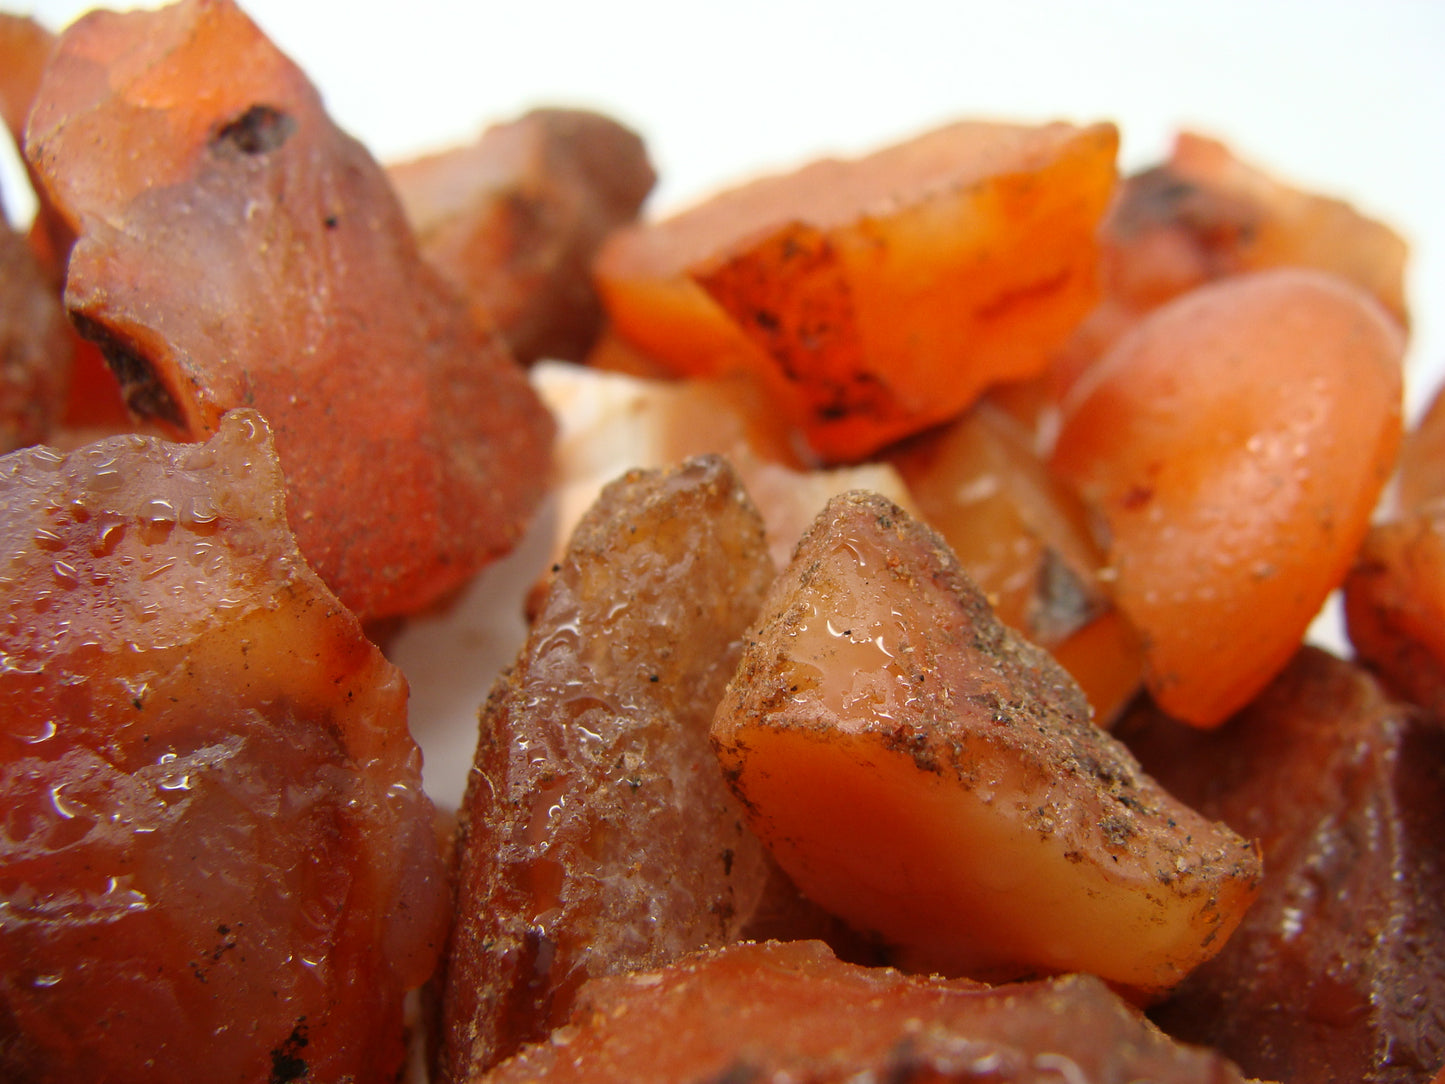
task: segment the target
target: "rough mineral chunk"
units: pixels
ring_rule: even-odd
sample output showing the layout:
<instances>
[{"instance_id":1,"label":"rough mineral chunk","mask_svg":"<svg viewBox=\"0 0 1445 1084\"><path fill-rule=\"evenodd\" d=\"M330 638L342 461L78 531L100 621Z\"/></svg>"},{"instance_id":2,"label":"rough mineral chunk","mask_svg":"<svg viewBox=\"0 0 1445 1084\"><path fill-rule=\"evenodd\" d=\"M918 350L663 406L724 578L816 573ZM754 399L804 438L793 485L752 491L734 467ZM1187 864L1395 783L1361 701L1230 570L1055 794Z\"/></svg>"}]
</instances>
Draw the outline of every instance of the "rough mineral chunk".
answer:
<instances>
[{"instance_id":1,"label":"rough mineral chunk","mask_svg":"<svg viewBox=\"0 0 1445 1084\"><path fill-rule=\"evenodd\" d=\"M92 13L66 30L43 80L28 129L27 154L54 201L81 234L69 262L66 304L84 333L98 342L121 377L132 410L186 439L204 439L231 407L254 406L267 417L286 473L288 509L303 553L348 606L365 618L407 612L453 588L517 540L546 480L551 423L520 370L422 258L384 173L361 146L334 127L305 76L228 0L188 0L156 12Z\"/></svg>"},{"instance_id":2,"label":"rough mineral chunk","mask_svg":"<svg viewBox=\"0 0 1445 1084\"><path fill-rule=\"evenodd\" d=\"M762 850L746 831L708 746L708 725L772 574L760 519L723 460L703 457L671 472L632 472L607 489L579 526L559 565L515 667L496 687L485 708L474 770L461 812L456 879L457 920L450 946L444 1001L444 1079L463 1080L563 1020L580 983L588 977L661 964L691 949L728 942L746 917L766 875Z\"/></svg>"},{"instance_id":3,"label":"rough mineral chunk","mask_svg":"<svg viewBox=\"0 0 1445 1084\"><path fill-rule=\"evenodd\" d=\"M1398 506L1407 512L1445 497L1445 384L1434 393L1414 427L1407 433L1400 450L1398 469Z\"/></svg>"},{"instance_id":4,"label":"rough mineral chunk","mask_svg":"<svg viewBox=\"0 0 1445 1084\"><path fill-rule=\"evenodd\" d=\"M1334 274L1370 292L1404 325L1408 324L1405 293L1406 241L1389 226L1367 217L1342 200L1295 188L1238 157L1225 143L1196 133L1181 132L1166 163L1127 179L1105 224L1105 250L1111 290L1123 303L1141 310L1207 281L1227 275L1275 267L1306 267Z\"/></svg>"},{"instance_id":5,"label":"rough mineral chunk","mask_svg":"<svg viewBox=\"0 0 1445 1084\"><path fill-rule=\"evenodd\" d=\"M55 36L34 18L0 11L0 117L18 148L22 145L25 123L44 69L54 45Z\"/></svg>"},{"instance_id":6,"label":"rough mineral chunk","mask_svg":"<svg viewBox=\"0 0 1445 1084\"><path fill-rule=\"evenodd\" d=\"M1405 294L1406 241L1387 225L1364 216L1344 201L1292 187L1239 157L1224 143L1186 130L1178 136L1167 161L1124 179L1100 231L1102 298L1052 362L1046 381L1052 395L1062 394L1124 334L1151 311L1197 287L1230 276L1279 267L1311 268L1348 280L1374 296L1403 327L1409 323Z\"/></svg>"},{"instance_id":7,"label":"rough mineral chunk","mask_svg":"<svg viewBox=\"0 0 1445 1084\"><path fill-rule=\"evenodd\" d=\"M1343 582L1401 445L1403 337L1397 324L1374 299L1350 283L1316 271L1281 269L1234 276L1195 290L1154 311L1113 347L1067 396L1050 466L1082 495L1098 518L1114 577L1114 602L1142 637L1148 691L1172 716L1203 726L1217 725L1246 704L1289 662L1327 597Z\"/></svg>"},{"instance_id":8,"label":"rough mineral chunk","mask_svg":"<svg viewBox=\"0 0 1445 1084\"><path fill-rule=\"evenodd\" d=\"M595 981L584 987L569 1024L484 1077L486 1084L520 1084L525 1081L667 1084L683 1081L793 1081L821 1084L867 1081L1014 1084L1136 1084L1243 1084L1240 1072L1215 1053L1171 1042L1095 979L1083 975L992 989L969 981L911 977L887 968L865 968L838 962L817 942L746 944L694 956L666 969Z\"/></svg>"},{"instance_id":9,"label":"rough mineral chunk","mask_svg":"<svg viewBox=\"0 0 1445 1084\"><path fill-rule=\"evenodd\" d=\"M1113 190L1117 131L1110 125L951 124L856 160L827 159L731 190L666 220L620 230L603 246L595 270L616 333L679 375L747 372L765 388L819 456L828 461L857 460L894 440L958 414L990 384L1036 374L1095 300L1096 228Z\"/></svg>"},{"instance_id":10,"label":"rough mineral chunk","mask_svg":"<svg viewBox=\"0 0 1445 1084\"><path fill-rule=\"evenodd\" d=\"M542 358L582 360L596 338L602 319L601 304L592 285L591 263L601 242L615 228L634 219L656 178L640 136L606 116L581 110L540 109L489 129L471 145L391 166L388 171L427 259L447 276L494 323L517 359L526 364Z\"/></svg>"},{"instance_id":11,"label":"rough mineral chunk","mask_svg":"<svg viewBox=\"0 0 1445 1084\"><path fill-rule=\"evenodd\" d=\"M1391 691L1445 720L1445 503L1435 501L1412 513L1371 526L1343 588L1346 631L1358 658L1376 672Z\"/></svg>"},{"instance_id":12,"label":"rough mineral chunk","mask_svg":"<svg viewBox=\"0 0 1445 1084\"><path fill-rule=\"evenodd\" d=\"M55 36L34 18L0 10L0 118L17 150L22 149L25 125L45 66L54 48Z\"/></svg>"},{"instance_id":13,"label":"rough mineral chunk","mask_svg":"<svg viewBox=\"0 0 1445 1084\"><path fill-rule=\"evenodd\" d=\"M1202 735L1156 715L1130 740L1147 766L1184 798L1260 840L1266 869L1259 899L1223 951L1189 977L1156 1017L1168 1030L1187 1039L1216 1045L1251 1074L1271 1079L1329 1084L1424 1084L1445 1061L1445 858L1438 843L1445 833L1445 733L1402 704L1390 700L1363 670L1316 649L1306 647L1257 700L1216 734Z\"/></svg>"},{"instance_id":14,"label":"rough mineral chunk","mask_svg":"<svg viewBox=\"0 0 1445 1084\"><path fill-rule=\"evenodd\" d=\"M57 36L33 18L0 11L0 113L17 149L23 153L24 129L45 68L55 48ZM49 280L58 284L62 279L65 260L74 238L73 230L56 211L43 189L33 185L33 171L31 177L38 206L27 238Z\"/></svg>"},{"instance_id":15,"label":"rough mineral chunk","mask_svg":"<svg viewBox=\"0 0 1445 1084\"><path fill-rule=\"evenodd\" d=\"M49 439L63 413L73 354L69 326L55 291L23 238L10 228L0 213L0 454Z\"/></svg>"},{"instance_id":16,"label":"rough mineral chunk","mask_svg":"<svg viewBox=\"0 0 1445 1084\"><path fill-rule=\"evenodd\" d=\"M877 932L911 967L992 979L1087 970L1147 996L1166 990L1221 946L1253 898L1259 873L1258 855L1242 838L1185 807L1148 778L1124 748L1092 723L1081 691L1051 657L999 623L939 536L876 495L853 492L831 502L772 589L713 725L714 742L754 829L804 893L865 931Z\"/></svg>"},{"instance_id":17,"label":"rough mineral chunk","mask_svg":"<svg viewBox=\"0 0 1445 1084\"><path fill-rule=\"evenodd\" d=\"M0 1079L26 1082L392 1081L403 1060L403 993L430 975L444 935L446 891L431 805L421 790L419 755L406 729L406 684L299 556L284 519L280 472L265 425L254 412L237 411L205 445L175 445L144 436L119 436L64 456L41 446L0 460L0 785Z\"/></svg>"}]
</instances>

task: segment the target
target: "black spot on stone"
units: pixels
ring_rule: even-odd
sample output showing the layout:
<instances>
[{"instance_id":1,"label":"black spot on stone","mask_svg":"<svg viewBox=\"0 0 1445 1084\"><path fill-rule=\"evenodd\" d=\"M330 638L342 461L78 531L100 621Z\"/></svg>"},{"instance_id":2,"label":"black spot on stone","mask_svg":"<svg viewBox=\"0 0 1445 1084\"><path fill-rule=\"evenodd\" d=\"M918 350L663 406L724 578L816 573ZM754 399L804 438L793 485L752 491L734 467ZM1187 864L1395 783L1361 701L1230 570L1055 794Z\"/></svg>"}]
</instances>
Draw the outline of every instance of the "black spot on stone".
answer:
<instances>
[{"instance_id":1,"label":"black spot on stone","mask_svg":"<svg viewBox=\"0 0 1445 1084\"><path fill-rule=\"evenodd\" d=\"M254 104L237 118L223 125L212 139L212 148L219 151L237 151L248 156L263 155L281 147L295 130L296 122L291 116L268 105Z\"/></svg>"}]
</instances>

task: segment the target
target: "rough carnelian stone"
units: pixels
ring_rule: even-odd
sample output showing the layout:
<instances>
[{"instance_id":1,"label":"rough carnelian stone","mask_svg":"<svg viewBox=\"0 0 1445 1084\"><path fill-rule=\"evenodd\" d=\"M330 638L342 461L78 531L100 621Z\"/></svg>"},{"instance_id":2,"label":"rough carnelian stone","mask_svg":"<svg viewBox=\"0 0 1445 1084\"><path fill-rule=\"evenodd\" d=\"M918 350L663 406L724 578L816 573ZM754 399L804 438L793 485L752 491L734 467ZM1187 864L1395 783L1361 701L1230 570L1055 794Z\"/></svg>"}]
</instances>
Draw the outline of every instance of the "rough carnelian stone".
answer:
<instances>
[{"instance_id":1,"label":"rough carnelian stone","mask_svg":"<svg viewBox=\"0 0 1445 1084\"><path fill-rule=\"evenodd\" d=\"M540 109L489 128L472 144L390 166L388 171L427 259L450 279L499 330L516 359L527 364L544 358L582 360L602 327L602 307L591 280L591 263L600 244L613 229L633 220L656 179L640 136L607 116L582 110Z\"/></svg>"},{"instance_id":2,"label":"rough carnelian stone","mask_svg":"<svg viewBox=\"0 0 1445 1084\"><path fill-rule=\"evenodd\" d=\"M1423 1084L1445 1059L1445 853L1445 731L1407 706L1391 700L1365 671L1314 648L1305 648L1252 704L1215 733L1199 733L1155 714L1124 723L1144 764L1184 799L1259 839L1266 866L1259 899L1221 952L1191 975L1156 1017L1168 1030L1190 1041L1214 1044L1250 1074L1272 1080L1351 1084Z\"/></svg>"},{"instance_id":3,"label":"rough carnelian stone","mask_svg":"<svg viewBox=\"0 0 1445 1084\"><path fill-rule=\"evenodd\" d=\"M1046 390L1055 396L1066 391L1121 335L1153 309L1197 287L1228 276L1279 267L1310 268L1335 275L1372 294L1405 328L1409 322L1404 286L1408 245L1390 226L1364 216L1344 201L1293 187L1236 156L1226 144L1191 132L1182 132L1166 162L1124 179L1100 231L1102 299L1051 363Z\"/></svg>"},{"instance_id":4,"label":"rough carnelian stone","mask_svg":"<svg viewBox=\"0 0 1445 1084\"><path fill-rule=\"evenodd\" d=\"M1244 1084L1239 1072L1216 1053L1171 1042L1093 978L1079 976L993 988L964 981L914 977L886 968L869 968L838 962L817 942L745 944L690 957L669 968L596 981L585 986L571 1021L547 1041L528 1048L486 1078L492 1084L532 1081L564 1082L789 1081L831 1082L884 1080L893 1082L988 1081L994 1084L1037 1084L1065 1080L1079 1084L1126 1084L1146 1080L1167 1084Z\"/></svg>"},{"instance_id":5,"label":"rough carnelian stone","mask_svg":"<svg viewBox=\"0 0 1445 1084\"><path fill-rule=\"evenodd\" d=\"M1404 326L1409 325L1404 287L1408 243L1387 225L1367 217L1342 200L1295 188L1236 156L1225 143L1191 132L1182 132L1164 164L1127 179L1106 222L1104 243L1110 287L1123 303L1142 310L1214 278L1275 267L1306 267L1336 275L1371 293Z\"/></svg>"},{"instance_id":6,"label":"rough carnelian stone","mask_svg":"<svg viewBox=\"0 0 1445 1084\"><path fill-rule=\"evenodd\" d=\"M1398 505L1406 513L1445 497L1445 385L1435 391L1414 427L1407 433L1401 447L1398 468Z\"/></svg>"},{"instance_id":7,"label":"rough carnelian stone","mask_svg":"<svg viewBox=\"0 0 1445 1084\"><path fill-rule=\"evenodd\" d=\"M33 18L7 12L0 14L0 65L0 118L16 139L17 145L21 141L26 119L42 72L54 43L54 35Z\"/></svg>"},{"instance_id":8,"label":"rough carnelian stone","mask_svg":"<svg viewBox=\"0 0 1445 1084\"><path fill-rule=\"evenodd\" d=\"M1347 634L1359 660L1374 670L1395 694L1423 707L1437 717L1445 720L1445 504L1435 501L1397 519L1372 525L1344 583L1343 596Z\"/></svg>"},{"instance_id":9,"label":"rough carnelian stone","mask_svg":"<svg viewBox=\"0 0 1445 1084\"><path fill-rule=\"evenodd\" d=\"M444 1079L461 1081L561 1022L584 978L664 963L690 950L731 940L749 916L766 874L762 847L748 834L709 747L707 728L773 572L760 519L725 460L704 456L668 472L631 472L602 492L560 559L516 665L494 690L486 706L456 847L457 922L450 943L444 1001Z\"/></svg>"},{"instance_id":10,"label":"rough carnelian stone","mask_svg":"<svg viewBox=\"0 0 1445 1084\"><path fill-rule=\"evenodd\" d=\"M0 458L0 764L0 1078L48 1084L81 1080L133 1082L325 1080L392 1081L404 1058L402 995L430 974L444 934L446 889L430 803L421 790L419 754L406 729L406 684L300 557L284 520L279 467L260 416L243 410L226 416L210 443L184 446L127 434L63 455L42 446Z\"/></svg>"},{"instance_id":11,"label":"rough carnelian stone","mask_svg":"<svg viewBox=\"0 0 1445 1084\"><path fill-rule=\"evenodd\" d=\"M33 18L0 11L0 114L18 150L23 153L24 131L44 70L55 48L57 36ZM57 215L46 194L35 182L33 171L28 171L38 204L27 239L49 280L58 285L63 279L65 259L74 237L72 229Z\"/></svg>"},{"instance_id":12,"label":"rough carnelian stone","mask_svg":"<svg viewBox=\"0 0 1445 1084\"><path fill-rule=\"evenodd\" d=\"M1091 722L1083 694L1051 656L1000 623L939 536L878 495L855 492L831 500L772 587L713 722L713 743L754 830L804 894L893 947L896 960L911 968L995 980L1086 970L1146 998L1164 992L1221 945L1253 899L1260 868L1251 844L1178 802L1146 775L1123 747Z\"/></svg>"},{"instance_id":13,"label":"rough carnelian stone","mask_svg":"<svg viewBox=\"0 0 1445 1084\"><path fill-rule=\"evenodd\" d=\"M63 414L73 358L71 331L54 290L24 239L10 228L0 214L0 454L49 439Z\"/></svg>"},{"instance_id":14,"label":"rough carnelian stone","mask_svg":"<svg viewBox=\"0 0 1445 1084\"><path fill-rule=\"evenodd\" d=\"M615 332L680 376L742 371L759 382L824 461L855 460L963 410L990 384L1037 374L1095 299L1096 229L1114 186L1117 133L1111 125L956 123L852 161L830 159L733 189L669 219L617 231L599 254L596 277Z\"/></svg>"},{"instance_id":15,"label":"rough carnelian stone","mask_svg":"<svg viewBox=\"0 0 1445 1084\"><path fill-rule=\"evenodd\" d=\"M132 410L187 440L207 437L228 409L251 405L268 417L285 472L289 514L303 553L346 604L364 618L408 612L448 591L515 543L544 489L552 423L512 359L423 260L384 173L361 146L333 126L308 80L229 0L186 0L160 11L86 15L63 34L32 111L25 149L53 201L81 233L70 257L65 303L85 335L98 341L120 377Z\"/></svg>"}]
</instances>

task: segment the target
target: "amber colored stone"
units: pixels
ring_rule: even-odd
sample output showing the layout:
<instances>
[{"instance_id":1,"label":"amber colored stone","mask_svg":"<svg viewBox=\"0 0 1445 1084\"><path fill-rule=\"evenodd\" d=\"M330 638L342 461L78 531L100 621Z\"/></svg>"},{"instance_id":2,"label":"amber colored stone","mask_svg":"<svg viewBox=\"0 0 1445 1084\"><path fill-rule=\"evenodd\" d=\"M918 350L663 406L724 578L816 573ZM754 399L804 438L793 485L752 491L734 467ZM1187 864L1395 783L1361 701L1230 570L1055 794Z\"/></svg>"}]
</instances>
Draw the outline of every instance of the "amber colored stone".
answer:
<instances>
[{"instance_id":1,"label":"amber colored stone","mask_svg":"<svg viewBox=\"0 0 1445 1084\"><path fill-rule=\"evenodd\" d=\"M1100 231L1102 298L1052 362L1047 382L1053 395L1061 395L1130 328L1153 309L1197 287L1228 276L1281 267L1309 268L1335 275L1372 294L1403 327L1410 323L1404 286L1408 244L1389 225L1367 217L1343 200L1299 188L1240 158L1223 142L1188 131L1179 134L1167 160L1123 180Z\"/></svg>"},{"instance_id":2,"label":"amber colored stone","mask_svg":"<svg viewBox=\"0 0 1445 1084\"><path fill-rule=\"evenodd\" d=\"M1422 707L1445 721L1445 504L1435 501L1401 517L1372 526L1345 581L1343 595L1346 632L1358 659L1373 670L1394 694Z\"/></svg>"},{"instance_id":3,"label":"amber colored stone","mask_svg":"<svg viewBox=\"0 0 1445 1084\"><path fill-rule=\"evenodd\" d=\"M1149 307L1207 281L1232 274L1275 267L1306 267L1336 275L1371 293L1403 326L1408 324L1404 282L1408 243L1388 225L1368 217L1343 200L1298 188L1241 159L1226 143L1191 132L1182 132L1164 164L1126 179L1105 222L1104 245L1109 291L1131 306Z\"/></svg>"},{"instance_id":4,"label":"amber colored stone","mask_svg":"<svg viewBox=\"0 0 1445 1084\"><path fill-rule=\"evenodd\" d=\"M584 109L536 109L516 119L490 127L472 144L387 167L425 257L448 277L497 328L518 360L527 364L543 358L581 360L594 343L602 323L602 307L591 280L591 264L602 241L614 228L633 220L657 179L640 136L611 118Z\"/></svg>"},{"instance_id":5,"label":"amber colored stone","mask_svg":"<svg viewBox=\"0 0 1445 1084\"><path fill-rule=\"evenodd\" d=\"M57 36L34 18L0 11L0 114L17 149L23 152L25 126L45 68L55 48ZM74 237L71 229L55 211L44 191L34 184L33 171L29 171L38 205L28 235L28 241L48 280L58 285L62 279L66 255Z\"/></svg>"},{"instance_id":6,"label":"amber colored stone","mask_svg":"<svg viewBox=\"0 0 1445 1084\"><path fill-rule=\"evenodd\" d=\"M1164 1084L1243 1084L1243 1076L1218 1054L1172 1042L1093 977L1079 976L993 988L962 980L913 977L888 968L867 968L840 962L816 942L743 944L691 956L667 968L594 981L584 986L569 1023L482 1079L489 1084L578 1081L671 1084L680 1081L795 1081L815 1084L882 1080L902 1084L955 1081L997 1084L1132 1084L1146 1080Z\"/></svg>"},{"instance_id":7,"label":"amber colored stone","mask_svg":"<svg viewBox=\"0 0 1445 1084\"><path fill-rule=\"evenodd\" d=\"M444 935L447 893L430 803L421 790L419 754L406 728L406 683L301 558L284 520L280 470L263 420L238 410L205 445L179 445L136 435L113 437L65 456L41 446L0 458L0 704L0 1078L28 1083L336 1080L391 1082L404 1057L403 994L431 973Z\"/></svg>"},{"instance_id":8,"label":"amber colored stone","mask_svg":"<svg viewBox=\"0 0 1445 1084\"><path fill-rule=\"evenodd\" d=\"M1260 870L1249 843L1168 796L1109 734L1092 724L1082 692L1051 656L999 622L940 537L876 494L850 493L831 501L771 590L713 724L714 744L755 831L805 895L892 946L897 961L914 969L997 980L1087 970L1145 997L1162 993L1219 948L1252 900Z\"/></svg>"},{"instance_id":9,"label":"amber colored stone","mask_svg":"<svg viewBox=\"0 0 1445 1084\"><path fill-rule=\"evenodd\" d=\"M1172 716L1205 727L1220 724L1250 701L1289 662L1326 599L1343 583L1400 449L1404 336L1386 311L1368 294L1342 279L1316 271L1286 268L1231 276L1189 292L1150 313L1109 351L1067 397L1049 464L1056 475L1075 488L1096 518L1112 574L1113 602L1141 636L1148 693Z\"/></svg>"},{"instance_id":10,"label":"amber colored stone","mask_svg":"<svg viewBox=\"0 0 1445 1084\"><path fill-rule=\"evenodd\" d=\"M1183 1038L1215 1045L1250 1074L1269 1079L1327 1084L1424 1084L1445 1060L1445 852L1445 731L1384 694L1367 672L1316 649L1305 648L1259 698L1216 733L1199 734L1154 713L1123 722L1143 763L1182 798L1259 840L1266 868L1259 899L1219 955L1196 970L1154 1015L1166 1029Z\"/></svg>"},{"instance_id":11,"label":"amber colored stone","mask_svg":"<svg viewBox=\"0 0 1445 1084\"><path fill-rule=\"evenodd\" d=\"M708 725L773 572L760 519L724 460L704 456L669 472L631 472L606 489L579 526L559 563L515 666L496 686L484 710L475 765L461 812L455 889L457 918L449 948L443 1011L443 1080L464 1080L563 1020L584 978L662 964L691 949L729 942L750 911L766 873L761 847L746 831L708 745Z\"/></svg>"},{"instance_id":12,"label":"amber colored stone","mask_svg":"<svg viewBox=\"0 0 1445 1084\"><path fill-rule=\"evenodd\" d=\"M49 439L63 414L73 359L73 349L69 324L49 280L26 243L0 216L0 454Z\"/></svg>"},{"instance_id":13,"label":"amber colored stone","mask_svg":"<svg viewBox=\"0 0 1445 1084\"><path fill-rule=\"evenodd\" d=\"M12 232L0 212L0 454L37 442L72 447L134 428L126 412L116 382L93 345L79 338L65 316L60 297L64 263L74 236L41 189L34 221L23 241ZM57 37L34 19L0 11L0 113L17 147L23 149L24 127Z\"/></svg>"},{"instance_id":14,"label":"amber colored stone","mask_svg":"<svg viewBox=\"0 0 1445 1084\"><path fill-rule=\"evenodd\" d=\"M22 144L25 123L44 69L54 45L56 36L34 18L10 12L0 12L0 119L9 131L17 147Z\"/></svg>"},{"instance_id":15,"label":"amber colored stone","mask_svg":"<svg viewBox=\"0 0 1445 1084\"><path fill-rule=\"evenodd\" d=\"M70 257L65 303L83 332L100 344L124 385L131 410L183 439L204 439L228 408L251 405L267 416L285 472L289 514L303 553L346 604L365 619L411 611L449 590L516 543L545 485L552 425L521 371L422 258L384 173L363 148L332 125L305 76L228 0L188 0L157 11L88 14L65 31L40 87L27 135L27 155L56 205L81 233Z\"/></svg>"},{"instance_id":16,"label":"amber colored stone","mask_svg":"<svg viewBox=\"0 0 1445 1084\"><path fill-rule=\"evenodd\" d=\"M1037 374L1096 300L1097 229L1114 187L1118 132L1110 125L1022 125L961 121L851 160L826 159L729 190L667 219L620 229L604 244L596 265L597 281L615 333L678 375L750 374L775 399L778 409L825 462L852 461L961 412L989 385Z\"/></svg>"},{"instance_id":17,"label":"amber colored stone","mask_svg":"<svg viewBox=\"0 0 1445 1084\"><path fill-rule=\"evenodd\" d=\"M1445 497L1445 384L1434 392L1417 422L1406 435L1400 451L1398 470L1398 506L1403 511L1408 512Z\"/></svg>"}]
</instances>

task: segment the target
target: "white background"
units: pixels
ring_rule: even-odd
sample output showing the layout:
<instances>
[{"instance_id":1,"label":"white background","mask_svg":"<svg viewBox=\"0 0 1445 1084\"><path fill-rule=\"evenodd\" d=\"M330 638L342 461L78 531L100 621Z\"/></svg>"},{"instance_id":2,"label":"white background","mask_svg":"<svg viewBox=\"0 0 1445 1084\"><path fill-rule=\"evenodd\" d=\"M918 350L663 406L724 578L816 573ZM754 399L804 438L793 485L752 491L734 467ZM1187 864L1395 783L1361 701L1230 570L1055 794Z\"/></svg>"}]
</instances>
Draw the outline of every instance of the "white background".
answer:
<instances>
[{"instance_id":1,"label":"white background","mask_svg":"<svg viewBox=\"0 0 1445 1084\"><path fill-rule=\"evenodd\" d=\"M1398 228L1413 244L1410 281L1416 325L1407 376L1411 411L1417 411L1445 367L1445 3L1430 0L1151 3L1116 0L1009 2L788 3L735 0L726 5L617 0L583 4L493 0L485 3L253 1L242 6L311 74L338 122L387 160L469 139L486 124L540 104L586 105L609 112L645 135L662 178L652 209L666 210L763 169L782 168L823 152L863 150L949 119L971 115L1027 120L1113 120L1122 127L1124 168L1141 168L1165 154L1174 131L1184 125L1225 139L1243 156L1302 186L1346 198ZM495 614L510 613L537 556L524 554L489 574L445 625L417 630L394 654L413 683L412 718L427 755L428 785L445 805L458 797L474 739L475 714L491 674L514 649L517 623L499 628ZM69 0L41 0L29 10L55 29L84 7ZM15 195L15 162L3 159L0 190Z\"/></svg>"}]
</instances>

